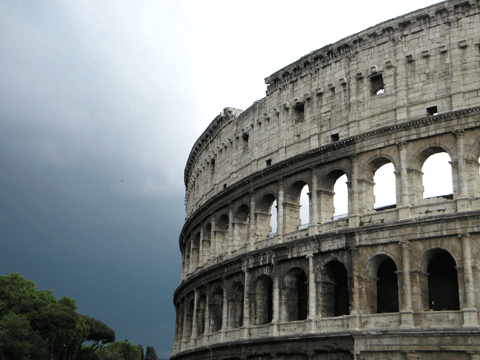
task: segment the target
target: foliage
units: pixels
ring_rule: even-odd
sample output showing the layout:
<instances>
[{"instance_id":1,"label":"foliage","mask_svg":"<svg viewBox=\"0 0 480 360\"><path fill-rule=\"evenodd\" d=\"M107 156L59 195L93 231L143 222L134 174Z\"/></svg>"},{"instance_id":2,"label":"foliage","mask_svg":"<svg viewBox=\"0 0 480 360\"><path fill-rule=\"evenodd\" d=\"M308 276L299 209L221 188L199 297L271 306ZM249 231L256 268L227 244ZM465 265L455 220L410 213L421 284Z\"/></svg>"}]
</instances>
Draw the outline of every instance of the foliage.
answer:
<instances>
[{"instance_id":1,"label":"foliage","mask_svg":"<svg viewBox=\"0 0 480 360\"><path fill-rule=\"evenodd\" d=\"M141 353L141 357L140 360L144 360L145 359L144 354L144 350L142 345L140 344L136 346L140 349Z\"/></svg>"},{"instance_id":2,"label":"foliage","mask_svg":"<svg viewBox=\"0 0 480 360\"><path fill-rule=\"evenodd\" d=\"M126 341L116 341L109 344L105 346L102 346L98 352L101 360L141 360L141 350L136 346L132 345L129 341L125 340Z\"/></svg>"},{"instance_id":3,"label":"foliage","mask_svg":"<svg viewBox=\"0 0 480 360\"><path fill-rule=\"evenodd\" d=\"M158 359L155 351L153 347L147 346L145 358L145 360L156 360Z\"/></svg>"},{"instance_id":4,"label":"foliage","mask_svg":"<svg viewBox=\"0 0 480 360\"><path fill-rule=\"evenodd\" d=\"M84 341L93 341L94 345L90 347L91 353L82 349L82 358L97 360L98 356L92 352L98 348L98 342L104 344L115 340L115 334L113 330L98 320L86 317L76 313L77 308L75 300L65 297L57 301L49 290L37 291L35 284L16 273L12 273L8 276L0 275L0 358L5 360L16 359L42 360L46 359L57 360L74 360Z\"/></svg>"}]
</instances>

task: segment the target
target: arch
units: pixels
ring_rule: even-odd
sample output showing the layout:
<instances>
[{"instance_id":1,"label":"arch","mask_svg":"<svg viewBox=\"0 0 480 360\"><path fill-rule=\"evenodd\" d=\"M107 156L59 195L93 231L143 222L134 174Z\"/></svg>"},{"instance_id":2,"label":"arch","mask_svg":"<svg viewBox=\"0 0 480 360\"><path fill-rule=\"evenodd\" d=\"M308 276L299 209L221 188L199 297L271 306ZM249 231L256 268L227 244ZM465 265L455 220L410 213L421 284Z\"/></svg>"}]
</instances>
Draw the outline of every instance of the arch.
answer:
<instances>
[{"instance_id":1,"label":"arch","mask_svg":"<svg viewBox=\"0 0 480 360\"><path fill-rule=\"evenodd\" d=\"M194 301L195 300L191 299L188 304L187 318L186 331L186 337L187 339L191 337L192 335L193 320L194 308Z\"/></svg>"},{"instance_id":2,"label":"arch","mask_svg":"<svg viewBox=\"0 0 480 360\"><path fill-rule=\"evenodd\" d=\"M234 243L236 247L241 247L249 242L249 232L250 212L250 208L245 204L241 204L238 208L235 214L234 231Z\"/></svg>"},{"instance_id":3,"label":"arch","mask_svg":"<svg viewBox=\"0 0 480 360\"><path fill-rule=\"evenodd\" d=\"M260 200L256 208L257 212L255 213L256 221L257 236L261 238L265 238L265 237L269 236L272 231L271 221L272 215L272 206L276 200L276 197L271 193L266 193Z\"/></svg>"},{"instance_id":4,"label":"arch","mask_svg":"<svg viewBox=\"0 0 480 360\"><path fill-rule=\"evenodd\" d=\"M205 333L206 325L206 295L204 292L200 297L198 302L197 309L197 331L198 335L202 335Z\"/></svg>"},{"instance_id":5,"label":"arch","mask_svg":"<svg viewBox=\"0 0 480 360\"><path fill-rule=\"evenodd\" d=\"M441 193L440 189L437 191L431 191L438 188L439 178L443 183L448 182L452 186L452 173L451 166L444 164L442 168L449 166L450 170L445 172L443 176L438 176L438 170L442 167L436 166L431 169L425 168L425 163L429 164L428 159L433 155L441 153L446 153L451 158L451 150L441 145L435 144L422 149L414 157L413 168L409 169L408 178L409 184L411 185L410 196L410 200L411 204L417 204L425 198L440 197L452 198L451 191L442 191L445 192L449 192L449 194ZM429 179L431 173L433 181Z\"/></svg>"},{"instance_id":6,"label":"arch","mask_svg":"<svg viewBox=\"0 0 480 360\"><path fill-rule=\"evenodd\" d=\"M443 151L442 152L438 152L431 155L424 161L422 168L422 184L423 192L422 197L425 198L440 197L453 198L453 187L452 168L450 164L451 159L449 154Z\"/></svg>"},{"instance_id":7,"label":"arch","mask_svg":"<svg viewBox=\"0 0 480 360\"><path fill-rule=\"evenodd\" d=\"M194 237L192 242L191 259L191 264L193 268L195 268L199 265L200 245L200 232L197 232Z\"/></svg>"},{"instance_id":8,"label":"arch","mask_svg":"<svg viewBox=\"0 0 480 360\"><path fill-rule=\"evenodd\" d=\"M287 321L305 320L308 315L308 280L304 270L298 267L295 267L287 272L284 278L283 301L283 308L284 319Z\"/></svg>"},{"instance_id":9,"label":"arch","mask_svg":"<svg viewBox=\"0 0 480 360\"><path fill-rule=\"evenodd\" d=\"M302 220L300 215L301 203L301 195L305 188L310 189L308 183L302 180L298 180L286 189L284 197L284 205L285 231L289 232L297 230L302 224ZM309 208L309 202L307 197L307 208Z\"/></svg>"},{"instance_id":10,"label":"arch","mask_svg":"<svg viewBox=\"0 0 480 360\"><path fill-rule=\"evenodd\" d=\"M244 297L244 288L241 282L236 282L232 287L229 293L230 294L228 302L228 322L229 328L238 328L243 326L243 319Z\"/></svg>"},{"instance_id":11,"label":"arch","mask_svg":"<svg viewBox=\"0 0 480 360\"><path fill-rule=\"evenodd\" d=\"M359 207L360 211L372 211L374 210L379 211L397 207L396 206L396 188L397 188L395 175L396 167L394 161L388 156L384 155L380 155L369 160L365 166L362 173L363 177L363 181L359 182ZM382 197L378 196L381 191Z\"/></svg>"},{"instance_id":12,"label":"arch","mask_svg":"<svg viewBox=\"0 0 480 360\"><path fill-rule=\"evenodd\" d=\"M217 227L215 233L215 242L216 242L215 246L216 254L218 255L227 251L228 251L228 243L229 221L229 216L226 214L222 214L219 218L217 223Z\"/></svg>"},{"instance_id":13,"label":"arch","mask_svg":"<svg viewBox=\"0 0 480 360\"><path fill-rule=\"evenodd\" d=\"M211 299L209 306L209 312L211 328L211 332L218 332L222 327L223 297L223 291L221 287L217 287L212 294Z\"/></svg>"},{"instance_id":14,"label":"arch","mask_svg":"<svg viewBox=\"0 0 480 360\"><path fill-rule=\"evenodd\" d=\"M260 325L267 324L271 322L273 318L273 283L271 278L267 275L260 275L255 282L254 317L254 321L256 325Z\"/></svg>"},{"instance_id":15,"label":"arch","mask_svg":"<svg viewBox=\"0 0 480 360\"><path fill-rule=\"evenodd\" d=\"M202 263L203 263L207 261L210 255L211 249L211 238L212 228L211 223L207 223L204 228L203 237L202 259Z\"/></svg>"},{"instance_id":16,"label":"arch","mask_svg":"<svg viewBox=\"0 0 480 360\"><path fill-rule=\"evenodd\" d=\"M348 276L346 268L339 260L332 260L325 265L322 272L321 279L322 317L332 317L346 315L350 314L349 305L350 301L349 297Z\"/></svg>"},{"instance_id":17,"label":"arch","mask_svg":"<svg viewBox=\"0 0 480 360\"><path fill-rule=\"evenodd\" d=\"M319 218L321 223L332 221L337 219L335 214L342 212L341 218L348 214L348 190L343 189L341 190L337 190L337 194L335 194L335 187L340 178L345 174L348 180L347 172L343 169L338 168L332 170L323 177L320 182L319 201L320 205L320 214ZM343 214L344 210L347 214ZM341 204L338 202L341 201Z\"/></svg>"},{"instance_id":18,"label":"arch","mask_svg":"<svg viewBox=\"0 0 480 360\"><path fill-rule=\"evenodd\" d=\"M377 306L376 313L386 313L397 312L399 311L398 290L397 267L395 263L391 258L388 258L383 260L379 266L376 274L377 282L376 290L377 298Z\"/></svg>"},{"instance_id":19,"label":"arch","mask_svg":"<svg viewBox=\"0 0 480 360\"><path fill-rule=\"evenodd\" d=\"M428 260L428 265L426 269L428 276L428 309L435 311L448 310L460 310L459 299L458 274L456 268L456 262L452 255L449 252L442 249L437 248L429 251L424 256L424 260Z\"/></svg>"}]
</instances>

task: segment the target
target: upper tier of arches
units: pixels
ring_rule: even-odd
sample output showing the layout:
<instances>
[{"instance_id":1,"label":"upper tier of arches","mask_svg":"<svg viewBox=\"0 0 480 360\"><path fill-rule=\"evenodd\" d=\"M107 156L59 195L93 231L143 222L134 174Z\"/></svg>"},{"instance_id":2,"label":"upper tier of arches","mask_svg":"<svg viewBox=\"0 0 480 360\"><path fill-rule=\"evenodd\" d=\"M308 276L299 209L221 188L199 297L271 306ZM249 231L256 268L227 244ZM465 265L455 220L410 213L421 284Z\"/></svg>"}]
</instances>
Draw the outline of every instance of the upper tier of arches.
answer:
<instances>
[{"instance_id":1,"label":"upper tier of arches","mask_svg":"<svg viewBox=\"0 0 480 360\"><path fill-rule=\"evenodd\" d=\"M480 208L480 178L479 171L480 141L480 129L477 125L480 111L476 110L477 115L462 118L465 122L461 126L468 130L452 130L447 121L443 123L436 135L426 132L429 126L410 131L411 141L398 141L401 133L388 134L392 140L390 144L383 139L368 149L366 144L357 143L357 148L366 148L370 151L336 152L337 160L325 162L323 158L311 157L308 162L299 161L269 176L265 176L256 184L252 182L240 186L229 196L220 197L206 204L205 210L188 219L180 237L182 254L182 279L194 272L229 257L283 242L340 229L395 222L399 220L448 214ZM438 176L438 162L432 171L423 166L436 156L442 155L446 173L442 180L447 184L447 190L435 193L435 184L424 186L424 179L428 176ZM390 182L375 179L379 170L388 165L393 173ZM378 188L390 195L391 203L376 206L377 200L375 194ZM335 193L335 187L346 178L346 189L339 193ZM308 195L302 204L301 193ZM301 217L302 206L308 215Z\"/></svg>"}]
</instances>

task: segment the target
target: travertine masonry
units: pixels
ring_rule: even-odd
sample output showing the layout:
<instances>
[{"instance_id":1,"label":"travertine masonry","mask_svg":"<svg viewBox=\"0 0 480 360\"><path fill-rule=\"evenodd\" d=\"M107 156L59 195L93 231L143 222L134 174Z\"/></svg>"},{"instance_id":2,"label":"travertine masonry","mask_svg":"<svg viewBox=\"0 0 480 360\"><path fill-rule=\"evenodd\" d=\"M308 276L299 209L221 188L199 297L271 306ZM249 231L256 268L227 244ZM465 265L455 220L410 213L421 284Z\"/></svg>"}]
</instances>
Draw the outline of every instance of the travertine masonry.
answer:
<instances>
[{"instance_id":1,"label":"travertine masonry","mask_svg":"<svg viewBox=\"0 0 480 360\"><path fill-rule=\"evenodd\" d=\"M182 256L182 281L173 298L177 311L174 359L358 359L480 359L479 313L480 303L480 95L480 2L451 0L390 20L313 52L266 78L267 95L244 111L227 107L217 116L193 146L185 170L187 218L179 239ZM422 166L431 155L444 152L451 158L453 194L425 199ZM390 162L395 170L395 205L374 209L374 172ZM342 174L348 177L348 216L335 218L333 186ZM300 224L300 193L306 185L309 196L309 224ZM272 205L277 204L277 233L272 233Z\"/></svg>"}]
</instances>

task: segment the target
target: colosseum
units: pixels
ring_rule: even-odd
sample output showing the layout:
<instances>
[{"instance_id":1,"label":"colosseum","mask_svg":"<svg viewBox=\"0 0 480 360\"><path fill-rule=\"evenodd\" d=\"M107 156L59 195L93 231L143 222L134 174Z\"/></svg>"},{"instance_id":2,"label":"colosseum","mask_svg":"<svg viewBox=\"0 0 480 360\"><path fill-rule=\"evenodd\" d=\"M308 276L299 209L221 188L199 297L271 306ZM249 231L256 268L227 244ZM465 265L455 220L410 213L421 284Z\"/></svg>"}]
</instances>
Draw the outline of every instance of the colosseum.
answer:
<instances>
[{"instance_id":1,"label":"colosseum","mask_svg":"<svg viewBox=\"0 0 480 360\"><path fill-rule=\"evenodd\" d=\"M182 255L181 283L175 292L176 328L172 360L216 359L223 360L314 360L353 359L357 360L480 359L480 174L480 0L450 0L392 19L317 50L265 78L267 95L244 111L226 107L211 123L194 144L185 167L186 219L178 241ZM451 193L429 196L424 185L424 163L439 152L449 157ZM394 200L390 206L377 206L375 175L380 168L389 165L394 173L388 192ZM347 180L346 201L349 214L338 214L334 185L345 175ZM300 215L302 191L306 193L307 223Z\"/></svg>"}]
</instances>

